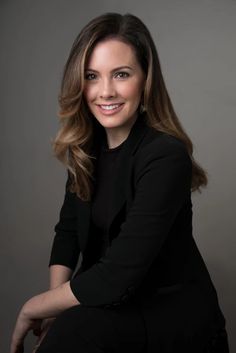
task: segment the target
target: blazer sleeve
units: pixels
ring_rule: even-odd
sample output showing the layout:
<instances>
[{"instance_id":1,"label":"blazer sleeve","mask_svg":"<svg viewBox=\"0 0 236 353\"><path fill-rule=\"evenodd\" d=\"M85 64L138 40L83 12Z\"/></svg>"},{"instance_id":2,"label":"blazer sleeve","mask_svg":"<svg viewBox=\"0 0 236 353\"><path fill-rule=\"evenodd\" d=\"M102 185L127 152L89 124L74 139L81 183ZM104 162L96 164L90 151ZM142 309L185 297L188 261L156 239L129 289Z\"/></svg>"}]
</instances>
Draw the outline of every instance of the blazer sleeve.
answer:
<instances>
[{"instance_id":1,"label":"blazer sleeve","mask_svg":"<svg viewBox=\"0 0 236 353\"><path fill-rule=\"evenodd\" d=\"M134 168L135 179L134 183L135 195L125 220L121 225L119 233L104 256L90 268L70 280L70 288L82 305L95 306L119 305L128 296L134 293L144 279L153 261L157 257L177 215L189 194L191 188L192 162L184 144L180 141L174 139L162 144L155 141L142 149L136 157Z\"/></svg>"},{"instance_id":2,"label":"blazer sleeve","mask_svg":"<svg viewBox=\"0 0 236 353\"><path fill-rule=\"evenodd\" d=\"M54 229L56 234L55 234L52 246L49 264L49 266L56 264L60 264L68 267L74 270L78 261L80 251L78 243L78 239L76 230L77 222L75 202L75 194L70 192L68 189L70 181L69 172L68 173L65 190L64 199L60 212L59 220Z\"/></svg>"}]
</instances>

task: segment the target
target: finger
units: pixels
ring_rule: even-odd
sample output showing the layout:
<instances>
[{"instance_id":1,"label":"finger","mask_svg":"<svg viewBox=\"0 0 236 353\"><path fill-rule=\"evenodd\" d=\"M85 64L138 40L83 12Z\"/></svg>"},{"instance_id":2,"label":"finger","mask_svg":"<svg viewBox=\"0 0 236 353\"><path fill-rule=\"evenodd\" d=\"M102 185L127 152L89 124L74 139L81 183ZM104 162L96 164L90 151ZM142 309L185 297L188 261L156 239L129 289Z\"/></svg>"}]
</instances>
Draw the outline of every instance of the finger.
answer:
<instances>
[{"instance_id":1,"label":"finger","mask_svg":"<svg viewBox=\"0 0 236 353\"><path fill-rule=\"evenodd\" d=\"M36 353L37 349L39 348L40 344L36 344L38 345L35 345L33 350L32 353Z\"/></svg>"},{"instance_id":2,"label":"finger","mask_svg":"<svg viewBox=\"0 0 236 353\"><path fill-rule=\"evenodd\" d=\"M41 342L46 335L49 330L51 326L51 323L49 323L43 327L39 336L38 341L39 342Z\"/></svg>"},{"instance_id":3,"label":"finger","mask_svg":"<svg viewBox=\"0 0 236 353\"><path fill-rule=\"evenodd\" d=\"M43 340L45 335L46 335L46 332L44 331L42 332L41 333L41 334L38 339L35 345L32 353L35 353L41 344L42 340Z\"/></svg>"},{"instance_id":4,"label":"finger","mask_svg":"<svg viewBox=\"0 0 236 353\"><path fill-rule=\"evenodd\" d=\"M37 345L40 345L42 342L47 333L47 331L43 331L45 332L41 332L43 333L41 334L37 343Z\"/></svg>"}]
</instances>

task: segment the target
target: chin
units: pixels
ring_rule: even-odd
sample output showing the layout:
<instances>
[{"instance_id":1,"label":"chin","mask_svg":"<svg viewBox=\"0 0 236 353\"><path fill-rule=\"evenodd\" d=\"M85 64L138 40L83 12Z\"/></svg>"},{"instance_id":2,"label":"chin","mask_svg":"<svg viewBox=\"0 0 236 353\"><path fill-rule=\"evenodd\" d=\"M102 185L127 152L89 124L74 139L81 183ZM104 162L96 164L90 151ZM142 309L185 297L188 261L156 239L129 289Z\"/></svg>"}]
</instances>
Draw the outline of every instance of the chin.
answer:
<instances>
[{"instance_id":1,"label":"chin","mask_svg":"<svg viewBox=\"0 0 236 353\"><path fill-rule=\"evenodd\" d=\"M114 117L95 117L100 124L105 128L114 128L125 125L127 122L127 120L122 119L118 117L112 116Z\"/></svg>"},{"instance_id":2,"label":"chin","mask_svg":"<svg viewBox=\"0 0 236 353\"><path fill-rule=\"evenodd\" d=\"M96 118L101 125L105 128L111 128L126 127L124 126L129 127L133 124L135 119L134 116L128 118L126 117L113 116L109 117L97 116Z\"/></svg>"}]
</instances>

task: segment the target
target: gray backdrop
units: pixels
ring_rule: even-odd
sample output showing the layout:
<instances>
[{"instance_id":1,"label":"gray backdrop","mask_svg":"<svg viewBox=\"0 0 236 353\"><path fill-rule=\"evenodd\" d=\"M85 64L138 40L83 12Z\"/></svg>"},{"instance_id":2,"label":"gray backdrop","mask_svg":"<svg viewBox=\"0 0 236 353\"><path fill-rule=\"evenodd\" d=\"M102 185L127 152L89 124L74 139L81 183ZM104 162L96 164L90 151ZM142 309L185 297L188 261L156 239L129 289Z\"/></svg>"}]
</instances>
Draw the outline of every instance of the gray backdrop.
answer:
<instances>
[{"instance_id":1,"label":"gray backdrop","mask_svg":"<svg viewBox=\"0 0 236 353\"><path fill-rule=\"evenodd\" d=\"M167 86L177 112L195 147L195 157L209 173L209 187L201 194L193 194L194 214L194 236L207 265L217 290L221 306L226 318L232 352L236 351L235 328L236 322L235 299L236 295L235 242L235 187L236 173L233 140L235 136L235 75L236 52L235 48L236 14L236 2L227 0L185 0L179 1L153 0L149 1L125 0L84 1L52 0L48 1L24 0L0 0L0 17L1 54L0 59L1 77L0 113L1 123L0 136L1 149L1 228L0 263L1 279L0 352L8 352L10 336L14 326L17 312L27 299L48 289L48 261L54 232L53 227L57 221L64 194L65 170L53 156L50 143L58 128L57 109L57 98L62 69L75 36L91 18L107 11L130 12L140 16L150 29L156 42ZM33 336L29 335L26 341L26 353L31 351Z\"/></svg>"}]
</instances>

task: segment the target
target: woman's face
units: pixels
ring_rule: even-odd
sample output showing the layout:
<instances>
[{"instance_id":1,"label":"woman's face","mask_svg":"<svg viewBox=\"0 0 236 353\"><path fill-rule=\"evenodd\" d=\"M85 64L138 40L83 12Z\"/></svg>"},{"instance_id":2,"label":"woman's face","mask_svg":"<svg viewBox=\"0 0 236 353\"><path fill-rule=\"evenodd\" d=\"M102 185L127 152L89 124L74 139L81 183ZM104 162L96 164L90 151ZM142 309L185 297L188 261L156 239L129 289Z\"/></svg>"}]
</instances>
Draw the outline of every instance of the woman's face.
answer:
<instances>
[{"instance_id":1,"label":"woman's face","mask_svg":"<svg viewBox=\"0 0 236 353\"><path fill-rule=\"evenodd\" d=\"M99 123L106 129L121 128L130 129L137 117L137 109L139 105L143 89L144 89L145 76L137 59L134 51L132 47L117 39L107 39L97 44L92 53L85 71L85 85L84 96L90 110Z\"/></svg>"}]
</instances>

